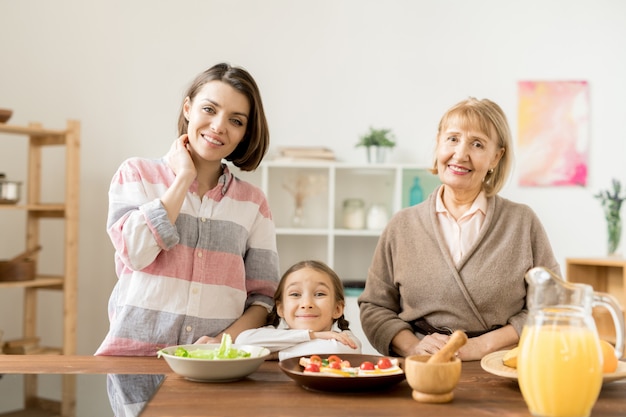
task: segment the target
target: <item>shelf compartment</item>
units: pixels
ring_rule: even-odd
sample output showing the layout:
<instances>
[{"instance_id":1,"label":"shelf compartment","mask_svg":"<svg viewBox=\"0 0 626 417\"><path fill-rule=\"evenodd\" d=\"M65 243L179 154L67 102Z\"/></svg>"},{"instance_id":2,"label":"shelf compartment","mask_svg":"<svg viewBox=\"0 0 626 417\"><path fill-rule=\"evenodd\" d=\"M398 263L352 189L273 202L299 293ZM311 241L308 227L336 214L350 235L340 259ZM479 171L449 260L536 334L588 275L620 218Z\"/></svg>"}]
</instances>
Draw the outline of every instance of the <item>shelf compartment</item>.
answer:
<instances>
[{"instance_id":1,"label":"shelf compartment","mask_svg":"<svg viewBox=\"0 0 626 417\"><path fill-rule=\"evenodd\" d=\"M293 221L296 208L296 198L293 192L300 192L302 196L302 228L314 229L319 228L328 228L329 220L328 215L329 173L327 169L301 167L296 165L292 167L267 167L268 173L274 180L268 182L266 193L275 223L280 228L290 228L294 226Z\"/></svg>"},{"instance_id":2,"label":"shelf compartment","mask_svg":"<svg viewBox=\"0 0 626 417\"><path fill-rule=\"evenodd\" d=\"M327 248L328 242L326 236L311 236L289 235L277 236L277 243L279 256L280 268L281 274L295 263L305 260L319 260L326 263L329 263L327 259Z\"/></svg>"},{"instance_id":3,"label":"shelf compartment","mask_svg":"<svg viewBox=\"0 0 626 417\"><path fill-rule=\"evenodd\" d=\"M335 240L334 261L334 269L342 280L346 282L365 281L378 240L378 235L370 236L337 236Z\"/></svg>"},{"instance_id":4,"label":"shelf compartment","mask_svg":"<svg viewBox=\"0 0 626 417\"><path fill-rule=\"evenodd\" d=\"M394 202L396 198L394 185L396 181L396 170L392 167L380 167L376 165L361 167L336 167L334 215L335 221L334 227L340 229L344 227L343 218L344 202L349 199L361 199L364 203L364 212L367 213L368 209L373 205L382 205L389 216L395 211Z\"/></svg>"},{"instance_id":5,"label":"shelf compartment","mask_svg":"<svg viewBox=\"0 0 626 417\"><path fill-rule=\"evenodd\" d=\"M428 169L409 168L403 170L401 181L401 208L410 207L410 192L416 177L419 178L420 185L423 193L423 199L425 200L441 183L438 177L430 172Z\"/></svg>"},{"instance_id":6,"label":"shelf compartment","mask_svg":"<svg viewBox=\"0 0 626 417\"><path fill-rule=\"evenodd\" d=\"M591 285L595 291L611 294L618 301L623 312L626 305L626 259L622 258L566 258L566 279L571 282ZM615 344L616 338L614 325L612 317L607 309L600 307L593 308L593 315L597 328L599 334L601 338Z\"/></svg>"}]
</instances>

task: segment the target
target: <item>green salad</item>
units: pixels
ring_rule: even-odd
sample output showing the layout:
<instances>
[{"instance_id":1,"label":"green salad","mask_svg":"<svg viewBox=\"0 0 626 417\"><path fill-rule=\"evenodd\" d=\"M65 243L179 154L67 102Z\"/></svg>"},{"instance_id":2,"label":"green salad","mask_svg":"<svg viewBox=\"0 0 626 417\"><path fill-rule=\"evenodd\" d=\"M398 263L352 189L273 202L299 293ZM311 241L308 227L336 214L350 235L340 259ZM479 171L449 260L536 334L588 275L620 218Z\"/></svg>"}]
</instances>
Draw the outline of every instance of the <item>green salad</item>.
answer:
<instances>
[{"instance_id":1,"label":"green salad","mask_svg":"<svg viewBox=\"0 0 626 417\"><path fill-rule=\"evenodd\" d=\"M251 353L243 350L237 349L232 347L232 337L228 334L224 334L222 337L221 342L219 347L212 349L200 349L188 350L179 346L173 354L174 356L183 357L203 359L234 359L247 358L251 356ZM158 357L167 352L161 349L158 353Z\"/></svg>"}]
</instances>

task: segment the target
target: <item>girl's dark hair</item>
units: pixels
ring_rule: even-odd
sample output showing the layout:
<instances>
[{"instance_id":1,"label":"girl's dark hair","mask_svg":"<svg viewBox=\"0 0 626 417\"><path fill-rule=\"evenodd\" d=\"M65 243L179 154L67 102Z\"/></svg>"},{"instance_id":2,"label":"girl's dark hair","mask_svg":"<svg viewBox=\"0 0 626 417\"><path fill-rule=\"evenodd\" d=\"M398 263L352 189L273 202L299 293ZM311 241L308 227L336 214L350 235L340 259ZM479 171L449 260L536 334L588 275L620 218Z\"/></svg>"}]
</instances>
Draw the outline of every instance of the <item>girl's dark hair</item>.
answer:
<instances>
[{"instance_id":1,"label":"girl's dark hair","mask_svg":"<svg viewBox=\"0 0 626 417\"><path fill-rule=\"evenodd\" d=\"M267 324L276 327L280 324L281 317L277 313L277 303L281 302L287 277L292 273L300 269L309 268L328 275L331 279L335 296L335 302L345 305L345 298L343 285L341 280L334 270L321 261L311 260L305 260L292 265L282 276L274 296L274 306L272 310L269 314ZM349 330L349 323L343 314L335 320L341 330Z\"/></svg>"},{"instance_id":2,"label":"girl's dark hair","mask_svg":"<svg viewBox=\"0 0 626 417\"><path fill-rule=\"evenodd\" d=\"M232 153L225 158L243 171L253 171L258 167L269 147L269 130L259 90L255 81L247 71L240 67L234 67L225 63L220 63L199 74L191 84L185 95L192 103L199 91L208 82L217 80L226 83L247 97L250 105L250 111L248 125L243 139ZM179 136L188 132L188 122L184 115L183 106L181 107L178 124L178 130Z\"/></svg>"}]
</instances>

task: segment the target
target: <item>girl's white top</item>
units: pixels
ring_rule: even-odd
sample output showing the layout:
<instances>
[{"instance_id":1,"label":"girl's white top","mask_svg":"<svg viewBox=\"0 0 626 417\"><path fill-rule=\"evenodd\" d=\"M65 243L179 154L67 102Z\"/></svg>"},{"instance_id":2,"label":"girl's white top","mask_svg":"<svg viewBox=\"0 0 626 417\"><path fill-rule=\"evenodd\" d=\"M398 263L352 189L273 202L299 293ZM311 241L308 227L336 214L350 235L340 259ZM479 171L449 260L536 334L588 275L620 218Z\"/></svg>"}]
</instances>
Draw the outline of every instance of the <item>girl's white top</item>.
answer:
<instances>
[{"instance_id":1,"label":"girl's white top","mask_svg":"<svg viewBox=\"0 0 626 417\"><path fill-rule=\"evenodd\" d=\"M335 340L317 339L311 340L309 330L303 329L290 329L282 319L278 327L271 326L267 326L260 328L247 330L243 332L236 338L235 343L241 345L254 345L266 347L272 352L278 352L279 360L284 360L292 357L305 356L314 354L323 355L337 354L339 357L342 354L361 354L361 343L349 330L345 331L341 331L335 322L333 326L332 331L342 332L349 335L358 348L353 349L349 346Z\"/></svg>"}]
</instances>

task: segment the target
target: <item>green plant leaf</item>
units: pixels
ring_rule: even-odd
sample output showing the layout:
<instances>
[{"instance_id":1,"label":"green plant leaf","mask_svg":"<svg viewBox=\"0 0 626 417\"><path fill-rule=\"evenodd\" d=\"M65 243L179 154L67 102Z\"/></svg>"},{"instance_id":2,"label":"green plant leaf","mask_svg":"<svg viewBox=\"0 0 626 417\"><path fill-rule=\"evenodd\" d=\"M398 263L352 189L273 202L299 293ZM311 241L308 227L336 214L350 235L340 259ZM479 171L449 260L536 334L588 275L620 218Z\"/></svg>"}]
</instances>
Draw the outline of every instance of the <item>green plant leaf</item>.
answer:
<instances>
[{"instance_id":1,"label":"green plant leaf","mask_svg":"<svg viewBox=\"0 0 626 417\"><path fill-rule=\"evenodd\" d=\"M394 139L395 137L391 130L385 128L381 129L377 129L370 127L368 133L361 136L359 140L356 145L358 147L362 146L367 147L376 146L393 148L396 144Z\"/></svg>"}]
</instances>

